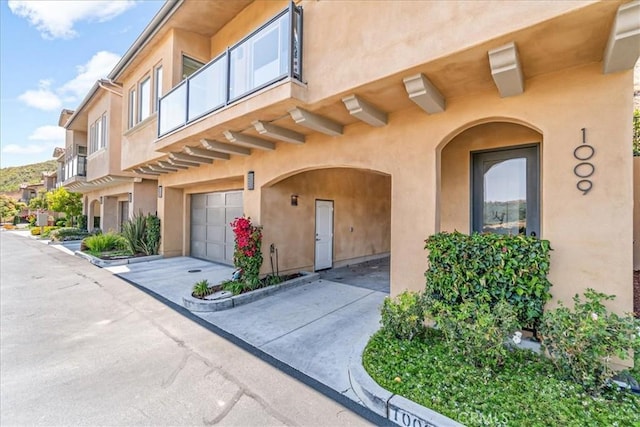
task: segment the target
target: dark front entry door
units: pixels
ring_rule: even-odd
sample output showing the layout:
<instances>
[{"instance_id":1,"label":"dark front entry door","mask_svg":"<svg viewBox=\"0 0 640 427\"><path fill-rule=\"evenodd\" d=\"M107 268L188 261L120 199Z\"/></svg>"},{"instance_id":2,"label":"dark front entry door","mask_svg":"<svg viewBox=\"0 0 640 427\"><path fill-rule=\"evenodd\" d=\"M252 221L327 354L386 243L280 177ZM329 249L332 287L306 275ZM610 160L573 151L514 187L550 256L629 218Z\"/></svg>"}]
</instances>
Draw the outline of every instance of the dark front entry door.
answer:
<instances>
[{"instance_id":1,"label":"dark front entry door","mask_svg":"<svg viewBox=\"0 0 640 427\"><path fill-rule=\"evenodd\" d=\"M538 146L526 147L473 153L473 166L472 219L473 231L482 232L492 232L504 234L522 234L534 236L540 236L539 189L539 173Z\"/></svg>"}]
</instances>

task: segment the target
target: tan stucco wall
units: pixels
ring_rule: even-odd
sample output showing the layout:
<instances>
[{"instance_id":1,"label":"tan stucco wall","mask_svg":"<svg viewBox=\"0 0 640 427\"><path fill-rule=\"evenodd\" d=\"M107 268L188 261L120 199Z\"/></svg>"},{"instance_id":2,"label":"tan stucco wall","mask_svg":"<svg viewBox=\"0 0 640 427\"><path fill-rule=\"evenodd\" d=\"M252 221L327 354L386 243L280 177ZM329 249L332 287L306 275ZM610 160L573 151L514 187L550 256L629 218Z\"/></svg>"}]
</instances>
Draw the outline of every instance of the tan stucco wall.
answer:
<instances>
[{"instance_id":1,"label":"tan stucco wall","mask_svg":"<svg viewBox=\"0 0 640 427\"><path fill-rule=\"evenodd\" d=\"M280 271L313 270L315 249L315 200L332 200L334 204L334 234L333 257L334 264L340 264L374 255L387 254L390 250L390 229L391 181L390 177L370 172L350 169L322 169L297 174L262 190L261 220L264 225L263 240L266 251L273 242L278 251ZM291 206L291 194L298 195L298 206ZM269 266L265 262L264 269Z\"/></svg>"},{"instance_id":2,"label":"tan stucco wall","mask_svg":"<svg viewBox=\"0 0 640 427\"><path fill-rule=\"evenodd\" d=\"M139 183L135 183L132 185L133 189L132 200L130 207L130 214L132 215L140 212L144 215L151 214L156 214L157 210L157 181L153 180L146 180L146 179Z\"/></svg>"},{"instance_id":3,"label":"tan stucco wall","mask_svg":"<svg viewBox=\"0 0 640 427\"><path fill-rule=\"evenodd\" d=\"M99 90L88 110L87 114L88 118L87 129L93 124L105 113L107 113L107 122L108 126L106 147L93 153L88 153L87 160L87 180L89 181L110 175L130 175L132 174L122 172L121 163L122 109L122 97L116 94L103 90Z\"/></svg>"},{"instance_id":4,"label":"tan stucco wall","mask_svg":"<svg viewBox=\"0 0 640 427\"><path fill-rule=\"evenodd\" d=\"M632 225L632 166L627 144L616 143L630 140L631 94L624 96L626 88L630 87L631 72L603 75L599 63L527 80L524 95L502 99L492 90L466 97L450 98L445 113L427 115L416 107L390 114L388 126L375 129L361 122L347 126L341 137L330 137L316 133L310 134L302 147L279 142L274 152L255 150L250 157L234 157L229 161L162 176L158 180L166 187L186 187L195 182L210 182L230 176L246 176L246 171L255 170L256 189L271 184L302 171L330 167L345 167L374 170L391 176L391 278L393 295L406 288L417 290L424 287L424 272L427 266L423 239L440 230L439 185L438 169L447 166L439 162L439 151L458 134L476 125L495 121L520 123L538 131L543 139L541 158L541 216L542 238L549 239L553 248L550 280L554 283L553 296L568 301L577 292L591 286L618 296L612 306L621 311L631 311ZM574 148L581 143L581 129L587 128L587 141L595 147L593 189L586 197L576 189ZM245 213L268 229L264 198L268 192L244 191ZM514 141L526 140L536 135L527 131L517 135ZM184 220L184 205L181 197L175 200L181 211L176 219ZM184 252L178 245L171 248L172 255ZM589 87L589 102L584 102L585 87ZM457 220L468 227L468 221L460 216ZM463 215L468 217L468 206L462 206ZM466 179L460 192L468 192ZM454 220L447 215L444 225ZM470 167L466 158L462 170Z\"/></svg>"},{"instance_id":5,"label":"tan stucco wall","mask_svg":"<svg viewBox=\"0 0 640 427\"><path fill-rule=\"evenodd\" d=\"M640 157L634 157L633 161L634 181L634 185L633 189L634 195L634 208L633 231L633 237L634 241L633 246L633 260L634 270L640 270Z\"/></svg>"},{"instance_id":6,"label":"tan stucco wall","mask_svg":"<svg viewBox=\"0 0 640 427\"><path fill-rule=\"evenodd\" d=\"M301 3L304 9L304 66L305 80L309 82L309 102L315 102L333 94L348 90L363 84L401 71L406 72L417 66L489 40L501 38L506 34L584 7L595 2L567 1L524 2L480 1L451 2L447 1L380 1L358 2L356 8L351 1L318 1L308 0ZM460 63L452 61L434 77L446 79L459 67ZM466 84L488 76L472 75L469 80L455 82L459 89L464 92ZM569 59L547 53L548 60L560 61ZM542 35L538 33L532 36L538 38ZM331 31L337 27L341 31ZM479 60L487 60L485 55Z\"/></svg>"},{"instance_id":7,"label":"tan stucco wall","mask_svg":"<svg viewBox=\"0 0 640 427\"><path fill-rule=\"evenodd\" d=\"M161 244L160 253L167 257L176 256L180 256L184 254L183 250L185 235L184 231L186 227L185 218L183 214L184 210L184 194L182 189L164 187L162 199L158 199L158 214L161 219Z\"/></svg>"},{"instance_id":8,"label":"tan stucco wall","mask_svg":"<svg viewBox=\"0 0 640 427\"><path fill-rule=\"evenodd\" d=\"M229 47L235 44L252 32L279 12L288 7L289 2L285 0L272 0L268 1L256 1L248 6L228 24L213 36L210 41L210 58L213 59L225 51Z\"/></svg>"}]
</instances>

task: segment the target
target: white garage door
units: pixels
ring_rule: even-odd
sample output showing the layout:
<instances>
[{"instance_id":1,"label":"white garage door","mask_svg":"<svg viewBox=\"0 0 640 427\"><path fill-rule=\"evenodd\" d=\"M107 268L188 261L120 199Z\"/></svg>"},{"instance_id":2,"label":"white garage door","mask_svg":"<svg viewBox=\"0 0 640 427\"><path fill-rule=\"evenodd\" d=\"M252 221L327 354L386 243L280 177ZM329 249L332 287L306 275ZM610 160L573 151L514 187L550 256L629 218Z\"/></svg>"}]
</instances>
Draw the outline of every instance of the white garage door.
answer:
<instances>
[{"instance_id":1,"label":"white garage door","mask_svg":"<svg viewBox=\"0 0 640 427\"><path fill-rule=\"evenodd\" d=\"M242 191L230 191L191 195L191 256L198 258L233 265L234 237L230 224L235 218L243 215Z\"/></svg>"}]
</instances>

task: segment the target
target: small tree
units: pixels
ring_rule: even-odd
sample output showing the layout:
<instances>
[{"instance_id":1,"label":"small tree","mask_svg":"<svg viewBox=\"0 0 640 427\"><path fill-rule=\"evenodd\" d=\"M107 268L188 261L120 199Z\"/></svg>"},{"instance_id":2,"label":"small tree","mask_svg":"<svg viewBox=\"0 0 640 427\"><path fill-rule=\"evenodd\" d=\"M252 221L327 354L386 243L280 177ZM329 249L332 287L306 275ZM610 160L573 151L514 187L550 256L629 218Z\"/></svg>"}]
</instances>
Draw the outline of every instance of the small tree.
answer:
<instances>
[{"instance_id":1,"label":"small tree","mask_svg":"<svg viewBox=\"0 0 640 427\"><path fill-rule=\"evenodd\" d=\"M38 191L37 197L32 198L29 202L29 208L32 210L47 210L49 209L47 197L47 191L43 189Z\"/></svg>"},{"instance_id":2,"label":"small tree","mask_svg":"<svg viewBox=\"0 0 640 427\"><path fill-rule=\"evenodd\" d=\"M47 201L50 209L56 212L62 212L69 218L71 222L70 226L73 226L73 219L82 213L82 203L81 194L69 192L63 187L61 187L51 192L47 193Z\"/></svg>"},{"instance_id":3,"label":"small tree","mask_svg":"<svg viewBox=\"0 0 640 427\"><path fill-rule=\"evenodd\" d=\"M10 221L15 215L19 214L21 209L26 206L25 204L17 201L8 196L4 195L0 195L0 221L4 222L5 220Z\"/></svg>"}]
</instances>

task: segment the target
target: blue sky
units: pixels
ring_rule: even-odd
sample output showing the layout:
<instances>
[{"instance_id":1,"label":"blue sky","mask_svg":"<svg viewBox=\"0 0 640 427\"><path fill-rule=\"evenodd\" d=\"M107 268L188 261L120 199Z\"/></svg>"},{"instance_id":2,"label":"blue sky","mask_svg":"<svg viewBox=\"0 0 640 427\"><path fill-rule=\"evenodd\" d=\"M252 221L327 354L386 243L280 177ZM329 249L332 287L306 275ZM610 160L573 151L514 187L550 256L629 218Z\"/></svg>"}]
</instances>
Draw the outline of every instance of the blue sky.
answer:
<instances>
[{"instance_id":1,"label":"blue sky","mask_svg":"<svg viewBox=\"0 0 640 427\"><path fill-rule=\"evenodd\" d=\"M164 3L160 0L116 0L98 1L82 0L60 1L48 0L26 1L0 0L0 167L16 166L50 160L55 146L64 147L64 130L57 126L61 108L75 109L98 78L105 77Z\"/></svg>"}]
</instances>

